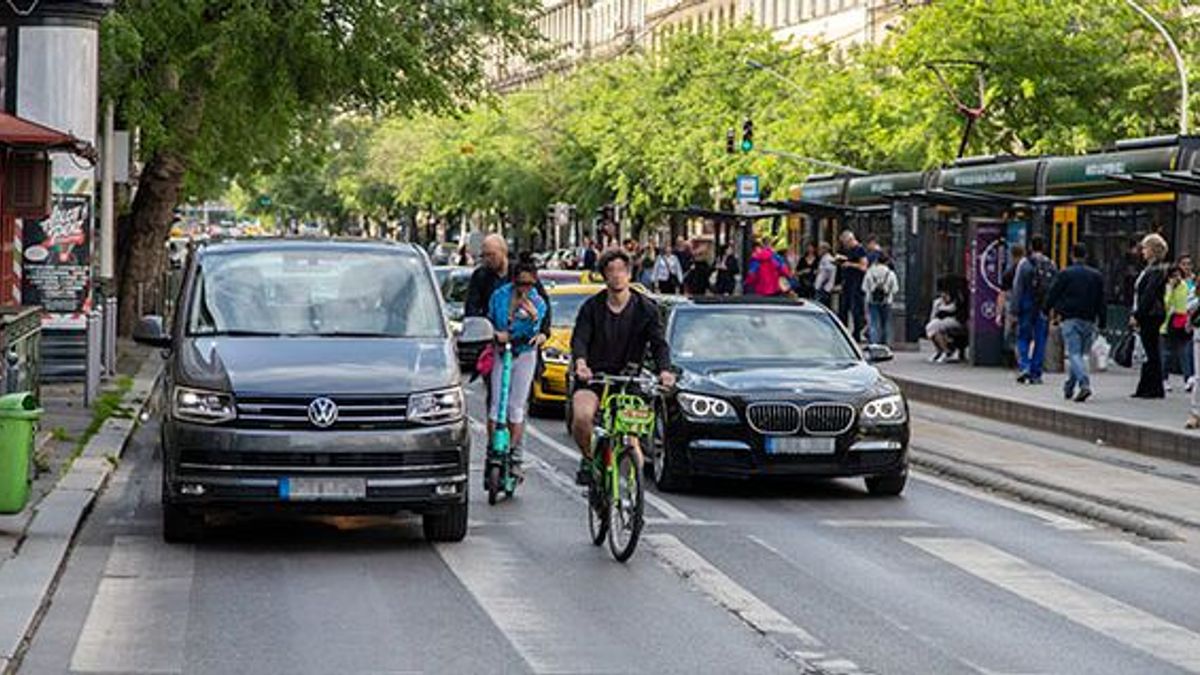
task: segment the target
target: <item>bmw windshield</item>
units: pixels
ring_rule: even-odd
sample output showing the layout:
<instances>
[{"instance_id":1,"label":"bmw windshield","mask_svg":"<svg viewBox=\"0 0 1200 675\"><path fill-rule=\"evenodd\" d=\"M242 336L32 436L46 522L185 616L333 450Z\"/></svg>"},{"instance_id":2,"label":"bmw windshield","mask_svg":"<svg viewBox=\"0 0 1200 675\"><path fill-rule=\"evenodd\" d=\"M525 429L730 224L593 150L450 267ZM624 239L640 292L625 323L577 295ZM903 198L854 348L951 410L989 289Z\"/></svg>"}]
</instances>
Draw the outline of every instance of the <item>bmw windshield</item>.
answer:
<instances>
[{"instance_id":1,"label":"bmw windshield","mask_svg":"<svg viewBox=\"0 0 1200 675\"><path fill-rule=\"evenodd\" d=\"M772 363L857 361L860 357L853 346L828 314L748 305L748 307L732 309L701 308L676 311L670 335L671 358L681 363L696 362L768 362Z\"/></svg>"},{"instance_id":2,"label":"bmw windshield","mask_svg":"<svg viewBox=\"0 0 1200 675\"><path fill-rule=\"evenodd\" d=\"M197 268L196 289L187 319L187 331L190 336L222 335L233 336L279 335L300 336L413 338L443 337L445 328L433 283L421 258L415 255L339 248L284 248L280 249L209 253Z\"/></svg>"}]
</instances>

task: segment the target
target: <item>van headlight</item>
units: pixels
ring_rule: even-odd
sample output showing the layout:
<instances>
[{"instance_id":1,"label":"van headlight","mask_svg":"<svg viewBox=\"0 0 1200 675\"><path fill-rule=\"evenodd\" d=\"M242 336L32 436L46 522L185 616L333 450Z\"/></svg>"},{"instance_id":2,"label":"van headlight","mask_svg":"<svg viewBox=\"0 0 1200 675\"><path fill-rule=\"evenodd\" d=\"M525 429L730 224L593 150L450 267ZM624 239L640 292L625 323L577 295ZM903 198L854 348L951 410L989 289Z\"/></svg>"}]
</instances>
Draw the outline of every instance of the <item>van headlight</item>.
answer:
<instances>
[{"instance_id":1,"label":"van headlight","mask_svg":"<svg viewBox=\"0 0 1200 675\"><path fill-rule=\"evenodd\" d=\"M172 413L175 418L183 420L208 424L215 424L234 420L237 416L233 395L227 393L179 386L175 386L172 397Z\"/></svg>"},{"instance_id":2,"label":"van headlight","mask_svg":"<svg viewBox=\"0 0 1200 675\"><path fill-rule=\"evenodd\" d=\"M465 411L463 390L460 386L448 389L414 395L409 398L407 414L409 420L424 424L437 424L456 421L462 418Z\"/></svg>"},{"instance_id":3,"label":"van headlight","mask_svg":"<svg viewBox=\"0 0 1200 675\"><path fill-rule=\"evenodd\" d=\"M696 394L681 392L677 394L677 399L683 412L689 417L697 419L728 420L736 419L736 414L731 404L724 399Z\"/></svg>"},{"instance_id":4,"label":"van headlight","mask_svg":"<svg viewBox=\"0 0 1200 675\"><path fill-rule=\"evenodd\" d=\"M894 394L878 398L870 401L863 406L861 420L865 424L873 425L884 424L899 424L907 421L907 413L903 397L899 394Z\"/></svg>"}]
</instances>

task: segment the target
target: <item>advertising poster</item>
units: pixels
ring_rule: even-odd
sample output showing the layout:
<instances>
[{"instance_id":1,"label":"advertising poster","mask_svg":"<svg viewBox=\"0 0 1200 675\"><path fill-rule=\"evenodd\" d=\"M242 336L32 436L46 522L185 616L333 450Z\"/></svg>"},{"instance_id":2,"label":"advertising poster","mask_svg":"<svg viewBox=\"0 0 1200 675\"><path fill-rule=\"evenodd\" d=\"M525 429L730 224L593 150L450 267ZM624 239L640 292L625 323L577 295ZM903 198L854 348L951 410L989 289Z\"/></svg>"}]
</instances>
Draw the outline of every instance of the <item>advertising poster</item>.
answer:
<instances>
[{"instance_id":1,"label":"advertising poster","mask_svg":"<svg viewBox=\"0 0 1200 675\"><path fill-rule=\"evenodd\" d=\"M971 248L972 258L970 281L972 302L971 313L971 333L974 346L972 351L975 365L998 365L1002 364L1003 344L1003 327L997 322L998 298L1006 256L1006 238L1000 222L976 222L974 230L974 237Z\"/></svg>"},{"instance_id":2,"label":"advertising poster","mask_svg":"<svg viewBox=\"0 0 1200 675\"><path fill-rule=\"evenodd\" d=\"M82 195L55 195L50 217L37 221L25 221L23 233L23 261L22 304L41 306L47 313L44 326L50 328L86 329L86 312L90 307L90 247L91 197Z\"/></svg>"}]
</instances>

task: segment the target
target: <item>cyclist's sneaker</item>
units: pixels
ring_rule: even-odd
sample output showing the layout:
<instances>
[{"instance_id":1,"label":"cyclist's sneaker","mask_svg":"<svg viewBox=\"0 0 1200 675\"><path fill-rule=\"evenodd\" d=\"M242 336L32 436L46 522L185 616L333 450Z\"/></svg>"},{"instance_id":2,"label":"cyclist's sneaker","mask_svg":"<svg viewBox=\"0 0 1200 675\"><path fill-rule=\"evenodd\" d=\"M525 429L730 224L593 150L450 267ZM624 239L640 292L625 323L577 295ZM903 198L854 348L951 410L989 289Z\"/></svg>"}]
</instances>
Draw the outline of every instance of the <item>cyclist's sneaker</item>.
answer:
<instances>
[{"instance_id":1,"label":"cyclist's sneaker","mask_svg":"<svg viewBox=\"0 0 1200 675\"><path fill-rule=\"evenodd\" d=\"M581 458L579 467L576 476L576 484L582 486L589 486L592 482L592 467L590 461L585 458Z\"/></svg>"}]
</instances>

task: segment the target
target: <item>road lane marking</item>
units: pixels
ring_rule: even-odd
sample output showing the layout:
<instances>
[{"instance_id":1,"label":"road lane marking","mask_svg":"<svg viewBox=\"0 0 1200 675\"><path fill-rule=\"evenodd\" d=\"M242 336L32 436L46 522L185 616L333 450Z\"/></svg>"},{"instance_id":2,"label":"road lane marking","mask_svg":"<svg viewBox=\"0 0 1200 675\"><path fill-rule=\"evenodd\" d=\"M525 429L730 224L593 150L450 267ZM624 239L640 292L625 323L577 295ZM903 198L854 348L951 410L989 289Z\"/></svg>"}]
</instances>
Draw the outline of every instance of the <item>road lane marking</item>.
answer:
<instances>
[{"instance_id":1,"label":"road lane marking","mask_svg":"<svg viewBox=\"0 0 1200 675\"><path fill-rule=\"evenodd\" d=\"M794 660L808 673L815 669L822 673L865 673L854 662L828 653L819 639L796 624L728 576L672 534L654 533L642 537L659 562L719 606L728 611L756 632L770 640L781 653ZM751 536L761 544L765 543Z\"/></svg>"},{"instance_id":2,"label":"road lane marking","mask_svg":"<svg viewBox=\"0 0 1200 675\"><path fill-rule=\"evenodd\" d=\"M1132 542L1123 540L1103 540L1091 542L1096 545L1111 549L1131 556L1138 560L1159 566L1163 568L1195 574L1200 574L1200 570L1188 564L1154 550L1140 546Z\"/></svg>"},{"instance_id":3,"label":"road lane marking","mask_svg":"<svg viewBox=\"0 0 1200 675\"><path fill-rule=\"evenodd\" d=\"M890 529L920 529L937 528L941 526L921 520L887 519L828 519L820 521L822 525L838 528Z\"/></svg>"},{"instance_id":4,"label":"road lane marking","mask_svg":"<svg viewBox=\"0 0 1200 675\"><path fill-rule=\"evenodd\" d=\"M662 514L668 521L688 521L692 520L689 516L660 496L646 489L644 495L646 503ZM580 455L577 449L568 447L531 424L527 424L526 428L528 434L533 436L549 448L570 459L574 462L578 462Z\"/></svg>"},{"instance_id":5,"label":"road lane marking","mask_svg":"<svg viewBox=\"0 0 1200 675\"><path fill-rule=\"evenodd\" d=\"M512 544L493 537L472 535L470 547L459 544L435 544L435 550L500 631L535 673L596 673L596 664L604 663L611 657L569 626L576 625L539 604L539 593L532 592L529 560ZM565 611L575 611L571 608L559 608Z\"/></svg>"},{"instance_id":6,"label":"road lane marking","mask_svg":"<svg viewBox=\"0 0 1200 675\"><path fill-rule=\"evenodd\" d=\"M1190 672L1200 673L1200 634L1076 583L982 542L958 538L921 538L905 537L904 541L973 575L1079 624Z\"/></svg>"},{"instance_id":7,"label":"road lane marking","mask_svg":"<svg viewBox=\"0 0 1200 675\"><path fill-rule=\"evenodd\" d=\"M981 489L966 486L919 471L914 471L909 474L915 479L937 487L941 489L1032 516L1041 520L1050 526L1063 531L1080 531L1093 530L1093 526L1072 518L1061 515L1010 499L1003 498Z\"/></svg>"},{"instance_id":8,"label":"road lane marking","mask_svg":"<svg viewBox=\"0 0 1200 675\"><path fill-rule=\"evenodd\" d=\"M184 650L194 570L194 550L192 546L164 546L153 536L116 536L114 540L103 574L72 655L70 669L75 672L181 673L184 665Z\"/></svg>"}]
</instances>

